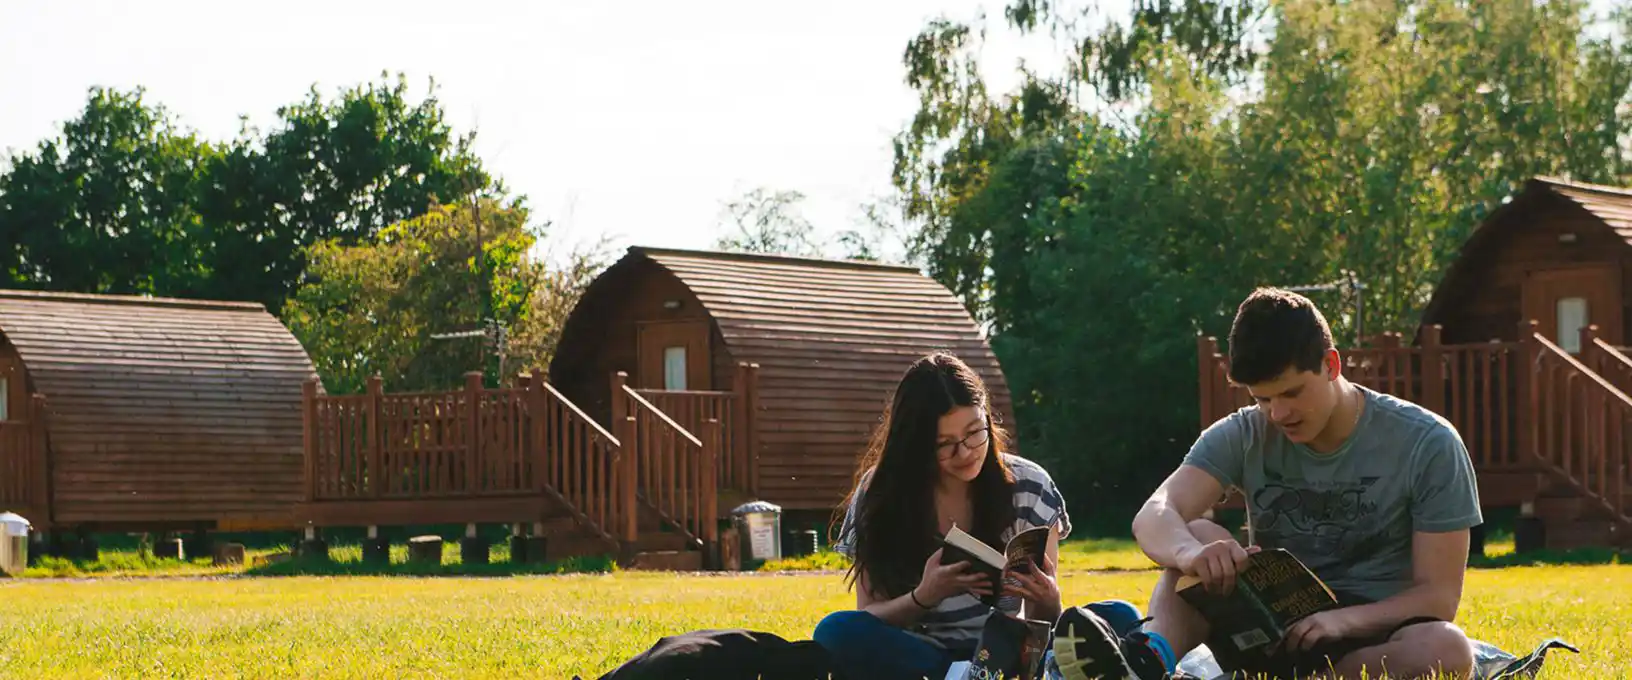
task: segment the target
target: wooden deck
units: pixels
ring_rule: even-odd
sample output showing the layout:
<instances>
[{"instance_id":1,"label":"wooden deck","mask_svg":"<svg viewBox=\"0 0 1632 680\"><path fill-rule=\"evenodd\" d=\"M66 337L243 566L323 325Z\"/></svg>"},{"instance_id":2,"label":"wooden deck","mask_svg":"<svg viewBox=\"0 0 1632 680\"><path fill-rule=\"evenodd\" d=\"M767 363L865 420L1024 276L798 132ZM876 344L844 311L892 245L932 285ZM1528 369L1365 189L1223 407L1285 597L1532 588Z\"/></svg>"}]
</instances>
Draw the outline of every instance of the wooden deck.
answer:
<instances>
[{"instance_id":1,"label":"wooden deck","mask_svg":"<svg viewBox=\"0 0 1632 680\"><path fill-rule=\"evenodd\" d=\"M1520 341L1441 345L1439 327L1424 328L1416 345L1405 345L1398 334L1385 334L1372 345L1343 351L1346 375L1354 382L1419 403L1449 420L1462 436L1477 471L1482 505L1489 507L1518 507L1522 516L1540 519L1541 536L1521 536L1519 541L1540 547L1632 546L1632 508L1627 507L1632 476L1632 399L1626 395L1632 384L1632 361L1620 349L1598 339L1596 326L1584 329L1581 355L1571 355L1539 333L1533 321L1520 326ZM1198 338L1200 377L1201 427L1253 402L1244 389L1227 381L1227 362L1213 337ZM1224 506L1240 508L1243 500L1233 493Z\"/></svg>"},{"instance_id":2,"label":"wooden deck","mask_svg":"<svg viewBox=\"0 0 1632 680\"><path fill-rule=\"evenodd\" d=\"M642 552L696 551L707 557L717 549L722 487L753 487L751 378L735 392L668 392L630 389L623 374L614 375L614 417L608 427L596 422L544 380L541 370L505 388L484 388L479 372L468 374L465 389L442 392L388 394L376 378L363 395L319 396L315 380L305 384L305 499L295 512L300 521L313 527L493 523L531 527L534 535L548 535L556 557L595 551L638 558Z\"/></svg>"}]
</instances>

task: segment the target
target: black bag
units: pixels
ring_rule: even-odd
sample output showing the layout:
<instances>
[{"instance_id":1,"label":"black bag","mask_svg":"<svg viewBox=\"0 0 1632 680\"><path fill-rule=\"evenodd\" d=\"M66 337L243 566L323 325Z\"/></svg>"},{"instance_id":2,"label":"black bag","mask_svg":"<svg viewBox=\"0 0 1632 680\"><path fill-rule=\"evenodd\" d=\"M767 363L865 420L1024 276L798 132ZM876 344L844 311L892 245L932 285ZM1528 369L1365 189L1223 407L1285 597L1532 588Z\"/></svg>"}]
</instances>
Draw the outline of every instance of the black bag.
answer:
<instances>
[{"instance_id":1,"label":"black bag","mask_svg":"<svg viewBox=\"0 0 1632 680\"><path fill-rule=\"evenodd\" d=\"M827 651L813 641L790 642L770 633L730 629L726 630L704 630L662 638L650 648L602 676L599 680L738 680L843 680Z\"/></svg>"}]
</instances>

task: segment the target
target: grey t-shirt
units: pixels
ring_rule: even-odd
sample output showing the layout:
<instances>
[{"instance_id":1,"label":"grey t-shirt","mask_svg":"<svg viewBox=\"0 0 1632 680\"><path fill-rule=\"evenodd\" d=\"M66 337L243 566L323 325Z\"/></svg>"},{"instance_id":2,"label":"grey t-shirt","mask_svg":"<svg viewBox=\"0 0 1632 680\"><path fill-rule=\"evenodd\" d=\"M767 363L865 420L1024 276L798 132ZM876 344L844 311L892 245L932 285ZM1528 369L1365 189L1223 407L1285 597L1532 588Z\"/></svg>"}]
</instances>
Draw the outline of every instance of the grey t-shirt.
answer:
<instances>
[{"instance_id":1,"label":"grey t-shirt","mask_svg":"<svg viewBox=\"0 0 1632 680\"><path fill-rule=\"evenodd\" d=\"M1183 462L1212 474L1223 486L1241 488L1247 501L1254 541L1266 549L1285 548L1300 559L1335 591L1375 600L1385 599L1412 586L1412 532L1448 532L1483 523L1472 464L1460 436L1444 418L1413 403L1360 386L1365 402L1356 430L1338 450L1324 455L1290 440L1255 406L1246 407L1214 423L1202 433Z\"/></svg>"}]
</instances>

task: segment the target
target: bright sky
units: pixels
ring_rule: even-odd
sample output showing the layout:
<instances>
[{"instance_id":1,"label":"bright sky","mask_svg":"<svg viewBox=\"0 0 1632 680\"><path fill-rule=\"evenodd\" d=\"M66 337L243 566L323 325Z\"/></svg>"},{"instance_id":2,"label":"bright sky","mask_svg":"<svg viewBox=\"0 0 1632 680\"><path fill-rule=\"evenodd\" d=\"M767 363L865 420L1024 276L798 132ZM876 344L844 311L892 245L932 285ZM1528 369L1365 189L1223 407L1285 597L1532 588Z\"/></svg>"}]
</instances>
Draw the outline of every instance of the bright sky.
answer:
<instances>
[{"instance_id":1,"label":"bright sky","mask_svg":"<svg viewBox=\"0 0 1632 680\"><path fill-rule=\"evenodd\" d=\"M188 126L215 140L235 135L241 114L264 126L277 106L300 100L314 83L325 94L390 73L404 72L420 98L432 76L455 129L478 131L477 153L515 190L528 196L538 218L556 223L556 238L575 241L610 235L618 246L709 247L719 233L722 204L757 186L800 191L808 196L802 212L826 235L856 225L861 203L889 193L890 141L916 108L904 81L901 55L909 39L936 15L967 21L984 9L989 30L983 61L993 90L1006 90L1022 55L1050 70L1059 64L1046 35L1020 42L1002 23L1003 0L837 0L820 3L765 2L761 0L562 2L324 0L236 1L0 0L0 151L32 148L80 110L90 86L147 87L149 100L167 106ZM1104 0L1095 18L1124 18L1129 0ZM1592 9L1605 12L1615 0L1592 0Z\"/></svg>"},{"instance_id":2,"label":"bright sky","mask_svg":"<svg viewBox=\"0 0 1632 680\"><path fill-rule=\"evenodd\" d=\"M984 8L990 30L984 63L998 87L1008 84L1023 53L1055 65L1046 36L1022 43L1003 25L1002 0L843 0L815 3L714 0L707 2L574 2L287 0L272 2L5 1L0 14L0 151L31 149L81 109L90 86L147 87L148 101L165 105L186 125L215 140L235 136L241 115L264 127L279 105L298 101L314 83L325 96L388 71L405 73L417 100L432 79L457 131L478 130L477 153L517 193L526 194L539 220L554 220L560 238L579 241L606 234L622 246L709 247L719 232L722 204L756 186L802 191L808 197L802 212L827 235L855 225L863 202L890 192L891 139L915 110L915 98L904 82L901 55L908 41L933 16L972 19ZM1106 5L1124 13L1127 0L1112 0Z\"/></svg>"}]
</instances>

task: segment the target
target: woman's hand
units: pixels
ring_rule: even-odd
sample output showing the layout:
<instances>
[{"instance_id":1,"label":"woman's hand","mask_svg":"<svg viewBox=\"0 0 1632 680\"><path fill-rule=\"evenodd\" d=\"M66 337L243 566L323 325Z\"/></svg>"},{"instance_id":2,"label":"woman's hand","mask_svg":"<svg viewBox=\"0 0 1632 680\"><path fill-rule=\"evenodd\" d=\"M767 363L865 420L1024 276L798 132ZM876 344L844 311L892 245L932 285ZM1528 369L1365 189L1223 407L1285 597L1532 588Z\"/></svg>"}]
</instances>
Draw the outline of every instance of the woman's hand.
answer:
<instances>
[{"instance_id":1,"label":"woman's hand","mask_svg":"<svg viewBox=\"0 0 1632 680\"><path fill-rule=\"evenodd\" d=\"M920 583L913 589L913 595L917 602L926 607L934 607L947 598L965 592L970 592L977 595L990 594L992 587L984 573L967 571L968 562L959 562L948 565L941 564L942 550L938 549L926 561Z\"/></svg>"},{"instance_id":2,"label":"woman's hand","mask_svg":"<svg viewBox=\"0 0 1632 680\"><path fill-rule=\"evenodd\" d=\"M1028 602L1027 611L1055 612L1060 606L1061 594L1055 577L1056 565L1046 553L1041 569L1034 561L1030 562L1028 570L1016 570L1012 573L1016 583L1004 583L1004 594L1008 596L1020 596Z\"/></svg>"}]
</instances>

